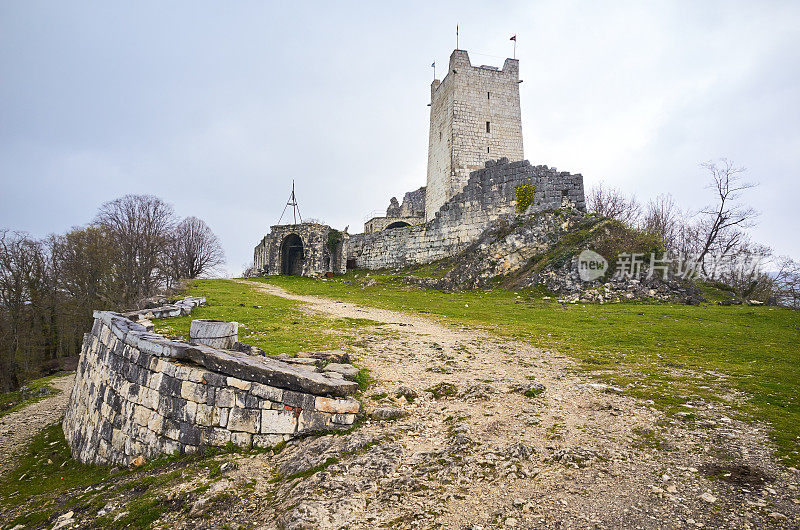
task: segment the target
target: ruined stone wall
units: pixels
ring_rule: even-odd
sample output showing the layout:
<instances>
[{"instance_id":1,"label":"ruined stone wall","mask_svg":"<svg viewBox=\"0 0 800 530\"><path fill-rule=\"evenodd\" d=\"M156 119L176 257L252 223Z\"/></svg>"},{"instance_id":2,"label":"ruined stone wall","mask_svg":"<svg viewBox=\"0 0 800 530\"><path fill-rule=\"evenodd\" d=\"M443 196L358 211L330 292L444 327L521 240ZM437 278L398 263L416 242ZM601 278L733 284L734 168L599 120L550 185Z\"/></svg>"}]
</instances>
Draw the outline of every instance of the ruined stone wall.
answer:
<instances>
[{"instance_id":1,"label":"ruined stone wall","mask_svg":"<svg viewBox=\"0 0 800 530\"><path fill-rule=\"evenodd\" d=\"M301 276L318 276L328 272L342 274L346 272L347 243L350 236L344 232L340 232L342 240L333 253L328 247L329 235L333 229L329 226L315 223L304 223L297 225L282 225L272 226L270 231L254 249L254 268L258 273L268 275L280 275L282 271L282 256L283 248L282 244L289 235L296 234L302 240L304 255Z\"/></svg>"},{"instance_id":2,"label":"ruined stone wall","mask_svg":"<svg viewBox=\"0 0 800 530\"><path fill-rule=\"evenodd\" d=\"M472 67L467 51L455 49L450 58L448 72L442 81L435 80L431 87L431 103L426 208L426 219L431 220L442 205L464 188L471 172L482 168L485 161L505 157L511 160L523 160L523 151L519 86L519 61L506 58L502 69L488 66Z\"/></svg>"},{"instance_id":3,"label":"ruined stone wall","mask_svg":"<svg viewBox=\"0 0 800 530\"><path fill-rule=\"evenodd\" d=\"M515 216L517 187L528 183L536 185L535 200L528 211L541 211L560 207L566 202L581 210L585 210L583 178L580 174L574 175L544 166L531 166L527 160L509 163L506 159L486 162L484 169L473 172L463 190L444 204L431 221L423 225L395 229L369 234L351 235L348 258L354 259L357 267L371 269L390 268L434 261L455 254L477 239L492 222L503 217Z\"/></svg>"},{"instance_id":4,"label":"ruined stone wall","mask_svg":"<svg viewBox=\"0 0 800 530\"><path fill-rule=\"evenodd\" d=\"M126 465L140 455L147 459L176 452L191 453L207 446L225 446L229 441L241 447L258 446L267 447L305 432L345 428L353 423L360 404L346 395L354 392L358 385L272 359L168 340L115 313L96 311L93 329L85 337L72 393L62 428L75 458L85 463Z\"/></svg>"},{"instance_id":5,"label":"ruined stone wall","mask_svg":"<svg viewBox=\"0 0 800 530\"><path fill-rule=\"evenodd\" d=\"M397 223L406 223L411 226L423 224L425 223L424 217L418 216L420 217L376 217L367 221L364 226L364 232L367 234L384 230L391 225Z\"/></svg>"},{"instance_id":6,"label":"ruined stone wall","mask_svg":"<svg viewBox=\"0 0 800 530\"><path fill-rule=\"evenodd\" d=\"M420 217L425 215L425 205L426 187L422 187L417 190L405 193L400 210L400 217Z\"/></svg>"}]
</instances>

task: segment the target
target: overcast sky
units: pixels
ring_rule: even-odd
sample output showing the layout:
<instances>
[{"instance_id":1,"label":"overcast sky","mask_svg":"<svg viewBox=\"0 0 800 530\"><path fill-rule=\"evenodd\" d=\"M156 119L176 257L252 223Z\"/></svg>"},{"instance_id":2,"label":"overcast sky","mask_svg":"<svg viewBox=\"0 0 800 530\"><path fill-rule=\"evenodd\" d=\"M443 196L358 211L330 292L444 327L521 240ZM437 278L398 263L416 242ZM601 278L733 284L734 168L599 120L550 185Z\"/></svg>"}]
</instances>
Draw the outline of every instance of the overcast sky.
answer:
<instances>
[{"instance_id":1,"label":"overcast sky","mask_svg":"<svg viewBox=\"0 0 800 530\"><path fill-rule=\"evenodd\" d=\"M455 25L460 26L460 47L469 51L473 64L499 65L513 52L509 37L517 34L525 158L585 176L587 188L601 180L644 199L671 192L684 207L698 209L712 199L700 162L725 156L748 169L749 178L761 184L748 198L763 214L752 236L780 253L800 258L798 207L800 196L800 2L596 2L460 2L448 3L321 2L316 4L252 2L43 2L24 0L0 2L0 226L42 236L89 223L100 204L127 193L154 193L174 205L178 214L202 217L222 239L232 274L252 260L252 248L279 218L294 178L302 214L357 233L370 213L387 208L389 198L425 185L431 61L443 67L455 45Z\"/></svg>"}]
</instances>

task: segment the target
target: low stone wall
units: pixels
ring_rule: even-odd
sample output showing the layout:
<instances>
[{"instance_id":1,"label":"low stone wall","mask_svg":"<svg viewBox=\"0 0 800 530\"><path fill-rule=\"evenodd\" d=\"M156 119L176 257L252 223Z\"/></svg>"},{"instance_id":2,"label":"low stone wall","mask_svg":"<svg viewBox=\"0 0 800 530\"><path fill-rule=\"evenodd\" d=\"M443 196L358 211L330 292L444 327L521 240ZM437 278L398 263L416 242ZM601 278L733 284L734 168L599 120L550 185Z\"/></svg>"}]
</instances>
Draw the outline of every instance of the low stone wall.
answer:
<instances>
[{"instance_id":1,"label":"low stone wall","mask_svg":"<svg viewBox=\"0 0 800 530\"><path fill-rule=\"evenodd\" d=\"M544 166L531 166L528 161L510 162L504 158L497 161L488 161L485 168L471 173L467 184L463 190L444 204L431 221L425 224L372 233L351 235L347 259L354 260L357 267L371 269L391 268L429 262L456 254L473 242L495 221L501 218L512 218L516 213L516 188L523 184L536 184L534 201L527 213L562 207L565 202L585 211L585 202L582 174L574 175Z\"/></svg>"},{"instance_id":2,"label":"low stone wall","mask_svg":"<svg viewBox=\"0 0 800 530\"><path fill-rule=\"evenodd\" d=\"M92 331L85 336L74 386L63 424L64 433L76 459L85 463L126 465L139 456L149 459L162 454L195 452L206 446L224 446L230 442L243 447L268 447L306 432L346 428L353 424L360 407L359 401L346 397L357 390L355 383L266 357L169 340L116 313L96 312Z\"/></svg>"}]
</instances>

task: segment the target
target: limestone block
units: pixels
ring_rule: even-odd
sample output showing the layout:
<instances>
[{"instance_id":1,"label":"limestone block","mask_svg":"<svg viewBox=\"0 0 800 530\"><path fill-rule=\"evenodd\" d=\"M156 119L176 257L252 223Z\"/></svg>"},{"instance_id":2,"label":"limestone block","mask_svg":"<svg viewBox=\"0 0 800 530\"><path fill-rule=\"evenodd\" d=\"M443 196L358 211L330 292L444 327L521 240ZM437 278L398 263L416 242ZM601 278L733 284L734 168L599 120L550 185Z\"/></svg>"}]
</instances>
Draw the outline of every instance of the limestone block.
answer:
<instances>
[{"instance_id":1,"label":"limestone block","mask_svg":"<svg viewBox=\"0 0 800 530\"><path fill-rule=\"evenodd\" d=\"M213 423L214 412L214 408L210 406L203 404L198 404L195 419L195 423L201 426L211 426Z\"/></svg>"},{"instance_id":2,"label":"limestone block","mask_svg":"<svg viewBox=\"0 0 800 530\"><path fill-rule=\"evenodd\" d=\"M230 410L227 427L230 431L238 431L252 433L258 433L259 429L262 411L235 407Z\"/></svg>"},{"instance_id":3,"label":"limestone block","mask_svg":"<svg viewBox=\"0 0 800 530\"><path fill-rule=\"evenodd\" d=\"M253 435L251 433L243 432L231 432L231 440L234 444L238 446L247 448L252 446Z\"/></svg>"},{"instance_id":4,"label":"limestone block","mask_svg":"<svg viewBox=\"0 0 800 530\"><path fill-rule=\"evenodd\" d=\"M203 385L186 380L182 382L180 395L183 398L196 403L205 403L206 399L205 385Z\"/></svg>"},{"instance_id":5,"label":"limestone block","mask_svg":"<svg viewBox=\"0 0 800 530\"><path fill-rule=\"evenodd\" d=\"M152 411L140 405L136 405L134 411L132 420L139 425L147 426L151 418Z\"/></svg>"},{"instance_id":6,"label":"limestone block","mask_svg":"<svg viewBox=\"0 0 800 530\"><path fill-rule=\"evenodd\" d=\"M346 425L351 425L354 423L356 416L355 414L333 414L331 417L331 422L335 424Z\"/></svg>"},{"instance_id":7,"label":"limestone block","mask_svg":"<svg viewBox=\"0 0 800 530\"><path fill-rule=\"evenodd\" d=\"M216 391L216 396L215 405L218 407L225 407L230 408L235 405L235 395L233 390L225 388L221 388Z\"/></svg>"},{"instance_id":8,"label":"limestone block","mask_svg":"<svg viewBox=\"0 0 800 530\"><path fill-rule=\"evenodd\" d=\"M190 342L202 344L216 348L227 349L233 349L238 339L238 323L209 319L200 319L191 321L190 328Z\"/></svg>"},{"instance_id":9,"label":"limestone block","mask_svg":"<svg viewBox=\"0 0 800 530\"><path fill-rule=\"evenodd\" d=\"M351 413L355 414L359 412L360 408L360 402L354 399L333 399L319 396L315 398L315 404L314 409L318 411L332 413L338 413L342 414L347 413Z\"/></svg>"},{"instance_id":10,"label":"limestone block","mask_svg":"<svg viewBox=\"0 0 800 530\"><path fill-rule=\"evenodd\" d=\"M231 432L225 429L215 427L208 429L204 429L201 437L202 443L213 446L225 446L231 439Z\"/></svg>"},{"instance_id":11,"label":"limestone block","mask_svg":"<svg viewBox=\"0 0 800 530\"><path fill-rule=\"evenodd\" d=\"M270 448L275 446L283 441L284 437L278 434L259 434L253 436L253 445L257 447L264 448Z\"/></svg>"},{"instance_id":12,"label":"limestone block","mask_svg":"<svg viewBox=\"0 0 800 530\"><path fill-rule=\"evenodd\" d=\"M227 427L229 415L231 409L229 408L215 407L213 410L212 425L223 428Z\"/></svg>"},{"instance_id":13,"label":"limestone block","mask_svg":"<svg viewBox=\"0 0 800 530\"><path fill-rule=\"evenodd\" d=\"M297 430L299 432L320 431L330 429L334 427L331 420L332 418L332 414L323 412L303 410L298 417Z\"/></svg>"},{"instance_id":14,"label":"limestone block","mask_svg":"<svg viewBox=\"0 0 800 530\"><path fill-rule=\"evenodd\" d=\"M250 392L255 396L275 402L283 401L283 390L281 389L258 383L252 383Z\"/></svg>"},{"instance_id":15,"label":"limestone block","mask_svg":"<svg viewBox=\"0 0 800 530\"><path fill-rule=\"evenodd\" d=\"M297 419L292 411L280 410L261 410L261 427L260 432L263 434L293 434L297 429Z\"/></svg>"}]
</instances>

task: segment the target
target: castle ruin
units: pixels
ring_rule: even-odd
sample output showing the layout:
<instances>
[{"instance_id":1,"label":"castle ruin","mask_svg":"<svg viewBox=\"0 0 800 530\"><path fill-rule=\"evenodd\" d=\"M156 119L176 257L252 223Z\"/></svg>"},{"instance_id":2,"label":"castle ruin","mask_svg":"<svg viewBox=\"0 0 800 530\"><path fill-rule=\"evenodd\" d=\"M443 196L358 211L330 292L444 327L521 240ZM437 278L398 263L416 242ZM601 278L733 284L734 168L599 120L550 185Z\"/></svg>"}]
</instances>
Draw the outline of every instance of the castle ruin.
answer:
<instances>
[{"instance_id":1,"label":"castle ruin","mask_svg":"<svg viewBox=\"0 0 800 530\"><path fill-rule=\"evenodd\" d=\"M543 166L534 166L524 160L519 89L519 60L506 58L503 67L473 66L466 50L454 50L450 56L448 71L443 80L433 80L431 89L427 185L405 194L402 203L392 198L384 216L366 221L363 233L351 235L324 225L309 223L273 226L254 251L254 270L263 275L291 274L313 276L345 272L347 268L382 269L429 262L456 254L474 241L495 221L517 215L516 189L525 184L535 185L535 196L526 213L568 206L585 211L583 177ZM338 234L333 245L329 234Z\"/></svg>"}]
</instances>

